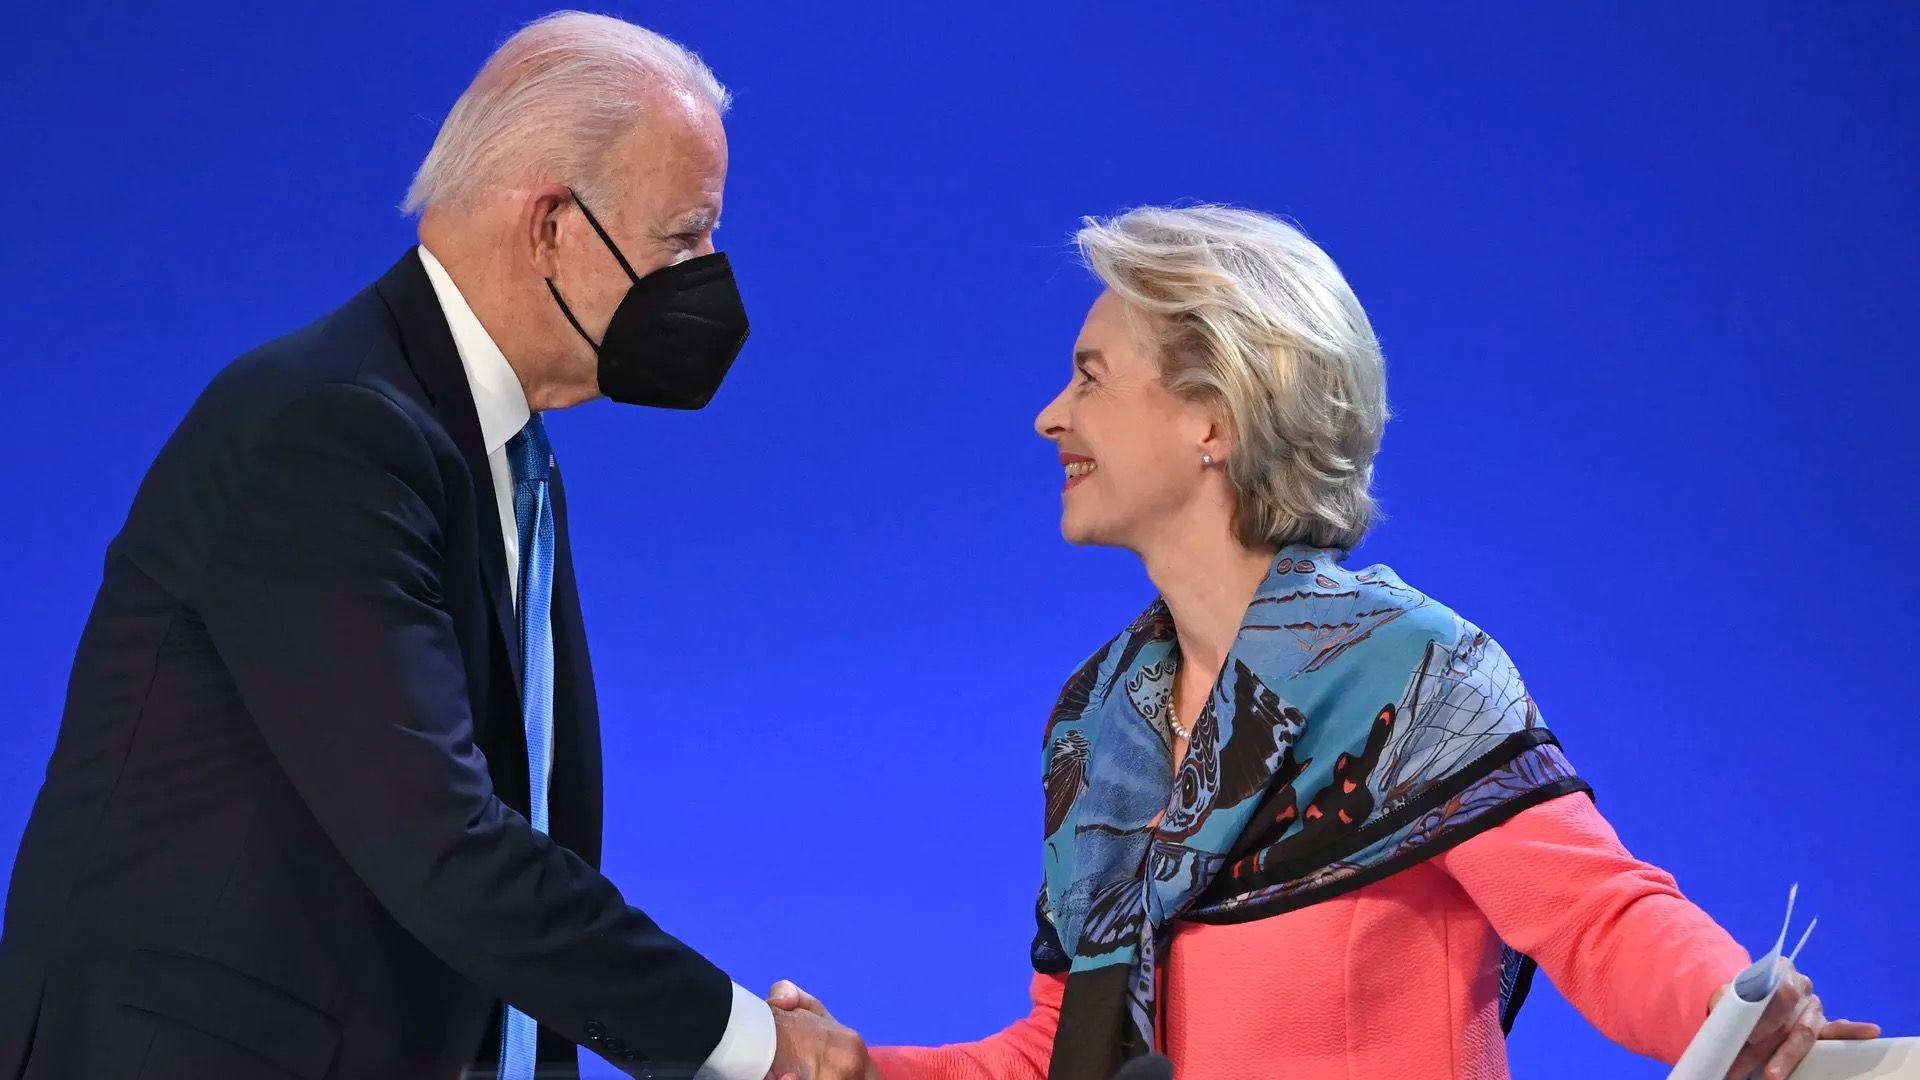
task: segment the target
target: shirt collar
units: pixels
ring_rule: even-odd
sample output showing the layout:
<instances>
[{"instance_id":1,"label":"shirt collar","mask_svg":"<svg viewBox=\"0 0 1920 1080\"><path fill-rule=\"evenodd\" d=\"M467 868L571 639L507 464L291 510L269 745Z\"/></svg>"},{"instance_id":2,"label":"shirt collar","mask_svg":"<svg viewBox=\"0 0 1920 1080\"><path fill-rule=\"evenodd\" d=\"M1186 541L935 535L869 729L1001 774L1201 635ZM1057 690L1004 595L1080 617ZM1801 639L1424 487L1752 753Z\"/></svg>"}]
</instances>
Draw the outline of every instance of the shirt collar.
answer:
<instances>
[{"instance_id":1,"label":"shirt collar","mask_svg":"<svg viewBox=\"0 0 1920 1080\"><path fill-rule=\"evenodd\" d=\"M487 453L492 456L528 423L531 413L524 391L514 370L463 296L442 264L423 244L416 249L438 299L466 373Z\"/></svg>"}]
</instances>

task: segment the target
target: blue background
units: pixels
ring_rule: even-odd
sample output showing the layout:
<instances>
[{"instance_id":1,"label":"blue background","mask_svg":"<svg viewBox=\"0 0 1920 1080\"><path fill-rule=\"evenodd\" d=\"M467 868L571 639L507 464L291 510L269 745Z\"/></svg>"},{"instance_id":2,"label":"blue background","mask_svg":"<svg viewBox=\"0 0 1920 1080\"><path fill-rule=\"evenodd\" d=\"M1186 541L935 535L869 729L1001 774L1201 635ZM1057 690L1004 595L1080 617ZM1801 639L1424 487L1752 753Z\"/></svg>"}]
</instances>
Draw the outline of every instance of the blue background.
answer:
<instances>
[{"instance_id":1,"label":"blue background","mask_svg":"<svg viewBox=\"0 0 1920 1080\"><path fill-rule=\"evenodd\" d=\"M1920 5L1746 3L1366 5L912 5L630 4L613 9L698 48L737 93L725 230L756 323L753 341L712 409L681 416L595 404L555 418L607 724L608 868L633 899L752 988L794 976L877 1043L977 1038L1024 1013L1040 808L1037 765L1043 719L1063 676L1150 597L1131 556L1067 548L1057 536L1059 468L1029 422L1069 375L1068 349L1095 289L1065 245L1079 215L1186 198L1237 202L1294 216L1345 267L1384 338L1396 408L1378 474L1389 519L1362 548L1501 638L1631 848L1664 866L1744 943L1765 947L1791 881L1823 923L1806 959L1833 1011L1920 1035L1920 938L1909 917L1920 801L1914 790L1914 318L1920 303ZM443 115L491 48L541 6L420 4L41 5L16 22L0 89L7 236L0 243L8 477L5 728L0 740L0 850L15 847L57 726L68 664L108 542L149 459L207 378L232 355L316 317L380 273L412 239L395 206ZM1659 1077L1665 1070L1612 1046L1543 988L1511 1043L1519 1077Z\"/></svg>"}]
</instances>

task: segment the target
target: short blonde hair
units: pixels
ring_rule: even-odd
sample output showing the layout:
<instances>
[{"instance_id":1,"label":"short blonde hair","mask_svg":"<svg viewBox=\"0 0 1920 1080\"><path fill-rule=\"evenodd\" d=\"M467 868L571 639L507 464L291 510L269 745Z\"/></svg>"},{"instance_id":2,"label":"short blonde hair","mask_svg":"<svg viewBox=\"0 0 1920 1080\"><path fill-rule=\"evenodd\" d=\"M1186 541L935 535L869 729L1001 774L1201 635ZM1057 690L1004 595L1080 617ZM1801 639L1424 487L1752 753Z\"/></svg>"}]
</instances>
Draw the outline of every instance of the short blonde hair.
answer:
<instances>
[{"instance_id":1,"label":"short blonde hair","mask_svg":"<svg viewBox=\"0 0 1920 1080\"><path fill-rule=\"evenodd\" d=\"M1363 308L1331 258L1297 229L1273 216L1220 205L1139 208L1109 219L1086 218L1075 238L1084 263L1111 291L1141 314L1160 360L1163 382L1176 394L1220 407L1235 441L1225 467L1238 493L1233 525L1239 540L1250 547L1305 544L1352 550L1378 516L1371 489L1373 466L1388 415L1383 354Z\"/></svg>"},{"instance_id":2,"label":"short blonde hair","mask_svg":"<svg viewBox=\"0 0 1920 1080\"><path fill-rule=\"evenodd\" d=\"M696 95L724 116L730 95L699 56L663 36L614 17L562 10L535 21L514 34L493 53L452 108L413 181L401 209L412 214L436 205L461 205L494 190L553 178L572 185L590 205L609 206L620 192L620 184L601 167L602 156L657 102L661 91Z\"/></svg>"}]
</instances>

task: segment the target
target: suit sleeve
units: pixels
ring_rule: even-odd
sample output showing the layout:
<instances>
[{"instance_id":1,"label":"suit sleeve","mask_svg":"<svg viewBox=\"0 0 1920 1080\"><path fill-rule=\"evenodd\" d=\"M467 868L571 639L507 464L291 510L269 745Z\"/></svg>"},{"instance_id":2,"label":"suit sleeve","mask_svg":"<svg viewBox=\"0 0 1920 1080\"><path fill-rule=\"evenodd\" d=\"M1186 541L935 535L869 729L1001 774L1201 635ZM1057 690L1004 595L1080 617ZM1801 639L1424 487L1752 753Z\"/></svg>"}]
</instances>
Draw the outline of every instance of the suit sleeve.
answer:
<instances>
[{"instance_id":1,"label":"suit sleeve","mask_svg":"<svg viewBox=\"0 0 1920 1080\"><path fill-rule=\"evenodd\" d=\"M1723 929L1682 894L1671 874L1633 858L1587 796L1570 794L1536 806L1435 858L1435 862L1461 885L1507 944L1533 957L1570 1002L1604 1034L1632 1050L1670 1063L1676 1061L1708 1013L1712 994L1749 963L1746 953Z\"/></svg>"},{"instance_id":2,"label":"suit sleeve","mask_svg":"<svg viewBox=\"0 0 1920 1080\"><path fill-rule=\"evenodd\" d=\"M627 904L611 881L498 801L474 738L463 658L444 606L447 489L425 434L395 403L366 387L332 385L309 391L270 422L201 575L194 605L277 762L348 864L397 920L450 966L555 1031L623 1062L645 1062L657 1076L691 1075L719 1043L731 1011L732 983L720 970Z\"/></svg>"},{"instance_id":3,"label":"suit sleeve","mask_svg":"<svg viewBox=\"0 0 1920 1080\"><path fill-rule=\"evenodd\" d=\"M1030 1014L997 1033L979 1041L938 1047L875 1047L870 1055L885 1080L1044 1080L1048 1072L1067 976L1041 973L1034 976L1031 988L1033 1005Z\"/></svg>"}]
</instances>

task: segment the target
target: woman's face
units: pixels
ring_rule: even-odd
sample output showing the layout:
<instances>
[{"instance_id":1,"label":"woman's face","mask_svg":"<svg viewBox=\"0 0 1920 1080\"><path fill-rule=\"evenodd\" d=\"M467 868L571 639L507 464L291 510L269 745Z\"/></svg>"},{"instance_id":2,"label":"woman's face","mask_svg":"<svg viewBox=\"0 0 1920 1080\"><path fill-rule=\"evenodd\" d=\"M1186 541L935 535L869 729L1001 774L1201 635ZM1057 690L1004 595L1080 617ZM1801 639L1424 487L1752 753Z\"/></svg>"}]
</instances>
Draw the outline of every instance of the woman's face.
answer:
<instances>
[{"instance_id":1,"label":"woman's face","mask_svg":"<svg viewBox=\"0 0 1920 1080\"><path fill-rule=\"evenodd\" d=\"M1162 384L1158 360L1141 331L1145 321L1109 291L1093 303L1074 347L1074 373L1068 385L1036 418L1036 431L1058 445L1064 475L1062 533L1070 543L1118 546L1138 551L1190 523L1188 511L1200 496L1203 452L1221 455L1208 409L1177 397Z\"/></svg>"}]
</instances>

